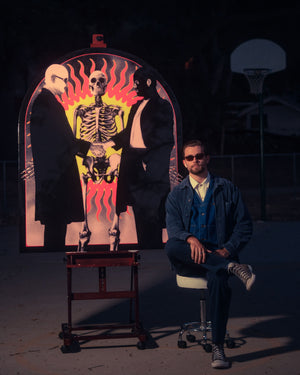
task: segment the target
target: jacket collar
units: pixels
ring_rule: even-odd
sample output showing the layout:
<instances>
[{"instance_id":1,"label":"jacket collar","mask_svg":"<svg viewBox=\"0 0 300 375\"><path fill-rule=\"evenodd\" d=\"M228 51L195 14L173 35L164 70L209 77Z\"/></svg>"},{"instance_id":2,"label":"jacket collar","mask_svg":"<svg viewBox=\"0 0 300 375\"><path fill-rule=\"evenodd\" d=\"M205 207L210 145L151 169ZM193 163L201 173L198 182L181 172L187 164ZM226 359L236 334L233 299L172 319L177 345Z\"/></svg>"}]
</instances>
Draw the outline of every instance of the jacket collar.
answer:
<instances>
[{"instance_id":1,"label":"jacket collar","mask_svg":"<svg viewBox=\"0 0 300 375\"><path fill-rule=\"evenodd\" d=\"M214 175L211 173L210 172L210 176L212 183L213 181L213 190L216 190L219 186L223 186L223 179L219 178L219 177ZM189 178L189 176L186 176L179 185L180 188L183 189L188 188L192 188Z\"/></svg>"}]
</instances>

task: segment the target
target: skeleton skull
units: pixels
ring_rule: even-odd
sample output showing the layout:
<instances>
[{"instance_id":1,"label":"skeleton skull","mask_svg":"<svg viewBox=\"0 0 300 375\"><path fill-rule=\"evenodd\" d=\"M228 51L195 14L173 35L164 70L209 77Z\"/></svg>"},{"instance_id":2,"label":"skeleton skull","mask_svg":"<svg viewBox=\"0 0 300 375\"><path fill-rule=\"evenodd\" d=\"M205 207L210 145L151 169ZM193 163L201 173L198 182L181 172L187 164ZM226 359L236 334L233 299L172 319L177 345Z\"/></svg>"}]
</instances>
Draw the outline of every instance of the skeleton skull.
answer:
<instances>
[{"instance_id":1,"label":"skeleton skull","mask_svg":"<svg viewBox=\"0 0 300 375\"><path fill-rule=\"evenodd\" d=\"M107 85L107 79L104 73L100 71L95 71L90 75L89 80L89 88L91 92L94 96L101 96L105 93Z\"/></svg>"}]
</instances>

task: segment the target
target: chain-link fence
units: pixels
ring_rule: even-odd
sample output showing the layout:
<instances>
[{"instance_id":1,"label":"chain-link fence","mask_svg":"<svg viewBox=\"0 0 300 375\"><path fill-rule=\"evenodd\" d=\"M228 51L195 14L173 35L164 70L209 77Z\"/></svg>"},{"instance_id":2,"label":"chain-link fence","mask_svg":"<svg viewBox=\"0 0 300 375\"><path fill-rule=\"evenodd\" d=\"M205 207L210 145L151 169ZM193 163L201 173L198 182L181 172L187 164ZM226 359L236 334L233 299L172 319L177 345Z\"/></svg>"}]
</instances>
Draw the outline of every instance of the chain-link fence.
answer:
<instances>
[{"instance_id":1,"label":"chain-link fence","mask_svg":"<svg viewBox=\"0 0 300 375\"><path fill-rule=\"evenodd\" d=\"M248 155L240 155L216 156L212 157L210 168L212 172L229 179L243 190L256 189L260 189L260 164L261 162L259 154L250 154ZM274 189L279 188L300 188L300 153L292 153L290 154L266 154L264 158L265 169L265 182L266 188Z\"/></svg>"},{"instance_id":2,"label":"chain-link fence","mask_svg":"<svg viewBox=\"0 0 300 375\"><path fill-rule=\"evenodd\" d=\"M6 160L4 161L0 161L0 216L0 222L7 221L8 219L13 220L17 217L18 213L19 202L18 187L18 165L17 161Z\"/></svg>"},{"instance_id":3,"label":"chain-link fence","mask_svg":"<svg viewBox=\"0 0 300 375\"><path fill-rule=\"evenodd\" d=\"M264 169L266 204L265 208L267 220L281 220L285 221L294 220L300 220L300 153L293 153L289 154L266 154L264 158ZM214 173L227 178L234 182L241 190L245 201L253 218L256 220L261 218L261 191L260 170L261 160L259 154L251 154L247 155L214 156L211 161L210 170Z\"/></svg>"},{"instance_id":4,"label":"chain-link fence","mask_svg":"<svg viewBox=\"0 0 300 375\"><path fill-rule=\"evenodd\" d=\"M265 160L266 215L268 220L300 220L300 153L292 153L290 154L265 154ZM210 165L211 172L229 179L235 183L241 190L245 201L248 206L253 219L260 220L260 154L250 154L248 155L235 155L213 156ZM0 218L1 222L16 220L19 208L18 185L18 170L17 161L0 161Z\"/></svg>"}]
</instances>

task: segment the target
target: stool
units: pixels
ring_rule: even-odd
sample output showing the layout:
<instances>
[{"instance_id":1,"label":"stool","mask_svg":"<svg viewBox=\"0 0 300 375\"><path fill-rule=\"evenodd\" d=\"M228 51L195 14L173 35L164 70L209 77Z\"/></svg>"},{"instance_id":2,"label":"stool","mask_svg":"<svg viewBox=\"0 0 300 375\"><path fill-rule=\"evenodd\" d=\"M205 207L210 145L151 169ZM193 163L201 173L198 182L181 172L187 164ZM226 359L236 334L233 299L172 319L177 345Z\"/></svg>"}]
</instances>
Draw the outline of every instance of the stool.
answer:
<instances>
[{"instance_id":1,"label":"stool","mask_svg":"<svg viewBox=\"0 0 300 375\"><path fill-rule=\"evenodd\" d=\"M204 277L194 277L182 276L176 273L176 280L178 287L182 288L191 289L195 289L199 290L200 294L200 322L188 322L183 324L179 333L178 342L178 348L186 348L187 344L185 340L183 340L183 334L186 333L186 339L190 342L196 342L196 337L192 333L198 332L202 333L202 337L198 340L198 344L203 346L204 350L207 352L212 352L212 345L208 341L207 333L212 331L211 321L207 321L207 307L206 303L207 285L207 279ZM234 340L230 338L228 332L226 334L225 342L228 348L233 348L235 344Z\"/></svg>"}]
</instances>

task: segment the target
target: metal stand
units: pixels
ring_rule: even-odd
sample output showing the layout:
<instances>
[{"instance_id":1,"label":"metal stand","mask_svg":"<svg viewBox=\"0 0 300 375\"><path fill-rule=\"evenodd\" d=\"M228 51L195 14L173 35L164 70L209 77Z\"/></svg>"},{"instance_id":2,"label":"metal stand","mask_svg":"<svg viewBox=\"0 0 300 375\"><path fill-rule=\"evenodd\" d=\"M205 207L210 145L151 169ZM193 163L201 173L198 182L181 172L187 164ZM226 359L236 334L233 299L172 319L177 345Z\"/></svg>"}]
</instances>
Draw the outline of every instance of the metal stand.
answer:
<instances>
[{"instance_id":1,"label":"metal stand","mask_svg":"<svg viewBox=\"0 0 300 375\"><path fill-rule=\"evenodd\" d=\"M206 352L212 352L211 336L212 326L212 322L207 319L207 298L206 294L207 290L203 288L199 289L200 295L200 321L189 322L182 324L179 334L178 339L178 348L184 349L187 348L187 342L194 343L196 342L199 346L200 344ZM224 344L225 343L228 348L234 348L236 344L234 339L230 337L229 333L226 331ZM200 334L200 338L197 340L195 334ZM186 334L186 341L182 338ZM181 281L181 286L184 281Z\"/></svg>"},{"instance_id":2,"label":"metal stand","mask_svg":"<svg viewBox=\"0 0 300 375\"><path fill-rule=\"evenodd\" d=\"M204 350L207 352L212 352L212 345L208 342L210 341L207 336L207 332L211 332L212 328L211 325L211 321L207 321L206 311L207 309L206 305L205 290L201 289L200 292L200 322L192 322L184 323L181 327L178 338L178 348L187 348L187 343L183 340L183 336L186 332L186 337L187 341L192 342L192 343L196 341L196 336L192 333L201 333L202 335L198 341L198 344L203 346Z\"/></svg>"},{"instance_id":3,"label":"metal stand","mask_svg":"<svg viewBox=\"0 0 300 375\"><path fill-rule=\"evenodd\" d=\"M244 73L248 80L250 87L250 92L258 97L259 115L260 141L260 196L261 216L261 220L264 221L266 220L266 200L265 177L265 173L264 150L264 115L263 92L263 85L265 77L271 72L270 69L261 68L259 69L244 69Z\"/></svg>"},{"instance_id":4,"label":"metal stand","mask_svg":"<svg viewBox=\"0 0 300 375\"><path fill-rule=\"evenodd\" d=\"M60 338L64 339L64 344L61 348L62 353L72 353L80 351L80 341L85 341L102 339L123 338L138 337L140 341L136 344L139 349L145 349L146 334L140 322L139 313L138 273L138 251L132 251L128 251L108 252L107 251L79 253L79 252L66 252L67 262L67 281L68 303L68 323L63 323ZM129 324L108 324L86 325L74 326L72 322L72 301L77 300L112 299L130 298ZM81 268L90 267L98 268L99 272L99 292L86 292L80 293L72 291L72 273L73 269ZM126 291L107 291L106 267L118 267L120 266L129 266L131 270L131 277L130 290ZM72 332L77 331L87 331L90 330L110 330L103 333L95 334L85 334L77 335ZM131 331L122 333L112 333L110 332L117 329L126 329ZM135 306L134 313L134 320L133 317L133 301Z\"/></svg>"},{"instance_id":5,"label":"metal stand","mask_svg":"<svg viewBox=\"0 0 300 375\"><path fill-rule=\"evenodd\" d=\"M264 126L265 128L264 121L264 111L263 98L263 94L262 92L258 95L259 99L259 113L260 135L260 178L261 200L261 220L264 221L266 220L266 199L265 178L265 170L264 149Z\"/></svg>"}]
</instances>

